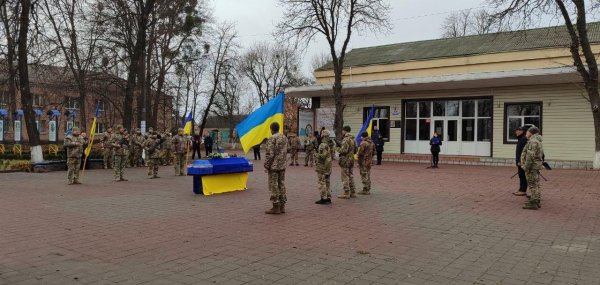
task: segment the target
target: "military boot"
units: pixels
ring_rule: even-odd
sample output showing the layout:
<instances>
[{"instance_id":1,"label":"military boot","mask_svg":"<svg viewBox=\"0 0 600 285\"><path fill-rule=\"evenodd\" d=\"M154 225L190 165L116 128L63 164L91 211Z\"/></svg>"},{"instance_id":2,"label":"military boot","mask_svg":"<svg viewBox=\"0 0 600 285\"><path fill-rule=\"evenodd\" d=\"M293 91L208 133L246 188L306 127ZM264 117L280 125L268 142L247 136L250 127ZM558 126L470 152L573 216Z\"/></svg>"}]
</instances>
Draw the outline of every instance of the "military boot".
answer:
<instances>
[{"instance_id":1,"label":"military boot","mask_svg":"<svg viewBox=\"0 0 600 285\"><path fill-rule=\"evenodd\" d=\"M370 195L370 192L365 190L363 190L359 192L356 194L363 195Z\"/></svg>"},{"instance_id":2,"label":"military boot","mask_svg":"<svg viewBox=\"0 0 600 285\"><path fill-rule=\"evenodd\" d=\"M72 184L83 184L77 180L74 180Z\"/></svg>"},{"instance_id":3,"label":"military boot","mask_svg":"<svg viewBox=\"0 0 600 285\"><path fill-rule=\"evenodd\" d=\"M278 203L273 203L273 205L272 209L265 211L266 214L272 214L276 215L281 213L280 208Z\"/></svg>"},{"instance_id":4,"label":"military boot","mask_svg":"<svg viewBox=\"0 0 600 285\"><path fill-rule=\"evenodd\" d=\"M327 204L327 200L322 198L321 199L315 202L315 204Z\"/></svg>"},{"instance_id":5,"label":"military boot","mask_svg":"<svg viewBox=\"0 0 600 285\"><path fill-rule=\"evenodd\" d=\"M339 195L338 198L343 199L350 199L350 194L348 192L344 192L344 194Z\"/></svg>"},{"instance_id":6,"label":"military boot","mask_svg":"<svg viewBox=\"0 0 600 285\"><path fill-rule=\"evenodd\" d=\"M287 213L285 211L285 203L281 203L279 209L280 209L280 213L283 214Z\"/></svg>"},{"instance_id":7,"label":"military boot","mask_svg":"<svg viewBox=\"0 0 600 285\"><path fill-rule=\"evenodd\" d=\"M532 199L525 203L525 205L521 208L526 209L535 210L539 209L538 202L539 204L539 200L536 200Z\"/></svg>"}]
</instances>

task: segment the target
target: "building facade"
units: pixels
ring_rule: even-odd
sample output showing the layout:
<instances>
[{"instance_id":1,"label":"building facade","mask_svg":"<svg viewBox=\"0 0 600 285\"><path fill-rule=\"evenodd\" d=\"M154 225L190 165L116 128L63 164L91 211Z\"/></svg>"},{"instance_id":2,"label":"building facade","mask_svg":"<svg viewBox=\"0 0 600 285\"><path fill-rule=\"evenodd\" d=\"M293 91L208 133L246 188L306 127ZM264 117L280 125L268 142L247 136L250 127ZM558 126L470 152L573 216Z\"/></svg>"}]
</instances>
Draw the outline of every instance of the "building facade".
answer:
<instances>
[{"instance_id":1,"label":"building facade","mask_svg":"<svg viewBox=\"0 0 600 285\"><path fill-rule=\"evenodd\" d=\"M31 89L33 97L33 106L36 116L36 120L42 144L62 143L66 135L73 126L82 127L82 110L85 110L86 125L84 132L89 132L96 110L98 106L98 118L96 128L96 133L102 133L109 127L122 123L123 111L124 89L125 83L122 79L104 74L91 75L87 83L87 92L84 109L80 107L79 93L74 81L70 75L70 70L61 67L38 65L31 65L30 69ZM1 126L0 143L8 145L16 143L26 144L28 139L19 92L15 98L9 94L7 85L3 83L0 87L0 121ZM171 129L173 122L173 110L170 96L162 95L159 107L157 126L160 130ZM134 119L134 125L139 126L139 122ZM134 101L134 114L137 105Z\"/></svg>"},{"instance_id":2,"label":"building facade","mask_svg":"<svg viewBox=\"0 0 600 285\"><path fill-rule=\"evenodd\" d=\"M572 65L568 35L564 26L531 30L425 41L357 49L348 53L343 79L344 109L344 123L356 130L360 129L371 106L376 108L374 124L378 126L386 141L384 156L393 160L418 160L430 152L429 141L435 131L443 138L442 154L453 158L452 161L479 164L514 165L516 139L513 129L524 124L533 124L541 128L547 158L555 167L578 168L591 168L595 153L592 111L581 79ZM317 127L332 128L331 122L319 119L319 114L328 114L334 107L332 92L333 73L329 64L315 71L316 85L286 90L289 96L313 98ZM600 23L591 23L588 28L595 53L600 51Z\"/></svg>"}]
</instances>

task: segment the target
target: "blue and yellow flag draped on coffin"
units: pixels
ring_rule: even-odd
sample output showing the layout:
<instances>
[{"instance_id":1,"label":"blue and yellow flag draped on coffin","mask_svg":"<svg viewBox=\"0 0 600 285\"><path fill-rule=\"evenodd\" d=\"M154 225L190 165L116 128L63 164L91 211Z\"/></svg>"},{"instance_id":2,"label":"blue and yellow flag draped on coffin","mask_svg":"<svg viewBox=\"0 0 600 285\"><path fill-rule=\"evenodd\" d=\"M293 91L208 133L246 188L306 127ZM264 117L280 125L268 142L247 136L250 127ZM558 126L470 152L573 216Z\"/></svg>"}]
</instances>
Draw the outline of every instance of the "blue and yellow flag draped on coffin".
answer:
<instances>
[{"instance_id":1,"label":"blue and yellow flag draped on coffin","mask_svg":"<svg viewBox=\"0 0 600 285\"><path fill-rule=\"evenodd\" d=\"M236 129L240 139L241 144L245 153L247 153L252 147L261 143L265 139L271 136L270 125L274 122L278 122L280 126L280 133L283 133L284 109L284 93L280 92L277 96L251 114L244 120L236 126Z\"/></svg>"},{"instance_id":2,"label":"blue and yellow flag draped on coffin","mask_svg":"<svg viewBox=\"0 0 600 285\"><path fill-rule=\"evenodd\" d=\"M185 120L183 124L183 128L185 136L186 135L190 135L192 132L192 126L193 118L192 113L191 111Z\"/></svg>"}]
</instances>

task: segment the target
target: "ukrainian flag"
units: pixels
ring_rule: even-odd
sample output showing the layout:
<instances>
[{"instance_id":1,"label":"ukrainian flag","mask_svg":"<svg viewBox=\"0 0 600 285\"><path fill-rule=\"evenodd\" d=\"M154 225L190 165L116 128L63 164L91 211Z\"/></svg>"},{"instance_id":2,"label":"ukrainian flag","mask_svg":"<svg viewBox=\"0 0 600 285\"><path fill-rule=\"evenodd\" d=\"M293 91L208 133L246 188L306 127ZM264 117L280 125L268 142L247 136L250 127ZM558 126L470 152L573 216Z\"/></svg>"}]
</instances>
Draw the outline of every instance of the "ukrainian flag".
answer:
<instances>
[{"instance_id":1,"label":"ukrainian flag","mask_svg":"<svg viewBox=\"0 0 600 285\"><path fill-rule=\"evenodd\" d=\"M372 131L372 120L374 116L375 110L373 105L371 109L370 109L366 119L362 127L359 132L355 138L356 140L356 144L359 145L361 141L361 137L362 133L366 131L367 132L369 137L371 137Z\"/></svg>"},{"instance_id":2,"label":"ukrainian flag","mask_svg":"<svg viewBox=\"0 0 600 285\"><path fill-rule=\"evenodd\" d=\"M97 122L97 118L99 114L99 103L98 101L95 113L95 117L94 117L90 131L89 139L89 143L87 147L84 151L85 157L87 161L87 159L91 153L92 148L95 135Z\"/></svg>"},{"instance_id":3,"label":"ukrainian flag","mask_svg":"<svg viewBox=\"0 0 600 285\"><path fill-rule=\"evenodd\" d=\"M268 102L260 108L251 114L243 121L236 126L236 129L239 136L241 144L246 154L254 146L260 144L265 139L271 136L270 125L274 122L278 122L280 126L280 133L283 133L284 109L284 93L280 92L277 96Z\"/></svg>"},{"instance_id":4,"label":"ukrainian flag","mask_svg":"<svg viewBox=\"0 0 600 285\"><path fill-rule=\"evenodd\" d=\"M185 120L183 124L184 134L187 135L191 135L192 131L192 126L193 118L192 113L191 111Z\"/></svg>"}]
</instances>

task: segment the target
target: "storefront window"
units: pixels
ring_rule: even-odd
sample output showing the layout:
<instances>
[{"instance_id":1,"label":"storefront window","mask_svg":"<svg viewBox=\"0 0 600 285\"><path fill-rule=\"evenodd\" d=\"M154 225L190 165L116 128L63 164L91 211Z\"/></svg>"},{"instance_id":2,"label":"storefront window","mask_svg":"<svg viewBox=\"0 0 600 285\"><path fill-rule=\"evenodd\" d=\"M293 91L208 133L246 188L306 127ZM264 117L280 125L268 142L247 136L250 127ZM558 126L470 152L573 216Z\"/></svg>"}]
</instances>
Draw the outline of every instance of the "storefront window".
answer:
<instances>
[{"instance_id":1,"label":"storefront window","mask_svg":"<svg viewBox=\"0 0 600 285\"><path fill-rule=\"evenodd\" d=\"M423 140L427 141L430 140L430 128L431 120L429 119L420 119L419 122L419 140Z\"/></svg>"},{"instance_id":2,"label":"storefront window","mask_svg":"<svg viewBox=\"0 0 600 285\"><path fill-rule=\"evenodd\" d=\"M542 125L542 104L540 101L535 103L515 103L505 104L505 143L513 143L517 142L517 138L514 131L517 127L528 124L534 125L541 129Z\"/></svg>"},{"instance_id":3,"label":"storefront window","mask_svg":"<svg viewBox=\"0 0 600 285\"><path fill-rule=\"evenodd\" d=\"M466 101L462 101L462 117L475 117L475 101L471 100L464 100Z\"/></svg>"},{"instance_id":4,"label":"storefront window","mask_svg":"<svg viewBox=\"0 0 600 285\"><path fill-rule=\"evenodd\" d=\"M478 127L477 136L477 141L484 142L491 142L492 138L492 119L490 118L481 118L477 120L478 124L477 129Z\"/></svg>"},{"instance_id":5,"label":"storefront window","mask_svg":"<svg viewBox=\"0 0 600 285\"><path fill-rule=\"evenodd\" d=\"M437 101L433 102L433 116L445 116L446 102L447 101Z\"/></svg>"},{"instance_id":6,"label":"storefront window","mask_svg":"<svg viewBox=\"0 0 600 285\"><path fill-rule=\"evenodd\" d=\"M478 109L478 117L491 117L492 115L492 107L493 109L492 103L493 105L492 100L479 100L477 101Z\"/></svg>"},{"instance_id":7,"label":"storefront window","mask_svg":"<svg viewBox=\"0 0 600 285\"><path fill-rule=\"evenodd\" d=\"M422 118L427 118L431 116L431 102L429 101L427 102L419 102L419 117Z\"/></svg>"},{"instance_id":8,"label":"storefront window","mask_svg":"<svg viewBox=\"0 0 600 285\"><path fill-rule=\"evenodd\" d=\"M405 136L405 140L409 140L412 141L417 140L417 119L406 119L406 124L405 131L406 129Z\"/></svg>"},{"instance_id":9,"label":"storefront window","mask_svg":"<svg viewBox=\"0 0 600 285\"><path fill-rule=\"evenodd\" d=\"M373 120L372 123L373 126L377 126L380 133L384 140L385 141L389 141L390 135L390 118L389 116L390 112L390 108L388 105L383 107L375 107ZM371 107L364 107L363 110L363 122L366 120L368 113L371 109Z\"/></svg>"},{"instance_id":10,"label":"storefront window","mask_svg":"<svg viewBox=\"0 0 600 285\"><path fill-rule=\"evenodd\" d=\"M462 122L462 141L466 141L473 142L475 139L475 119L463 119Z\"/></svg>"},{"instance_id":11,"label":"storefront window","mask_svg":"<svg viewBox=\"0 0 600 285\"><path fill-rule=\"evenodd\" d=\"M407 102L406 104L405 117L408 118L417 118L417 102Z\"/></svg>"},{"instance_id":12,"label":"storefront window","mask_svg":"<svg viewBox=\"0 0 600 285\"><path fill-rule=\"evenodd\" d=\"M447 116L459 116L460 102L461 101L448 101L447 104Z\"/></svg>"}]
</instances>

